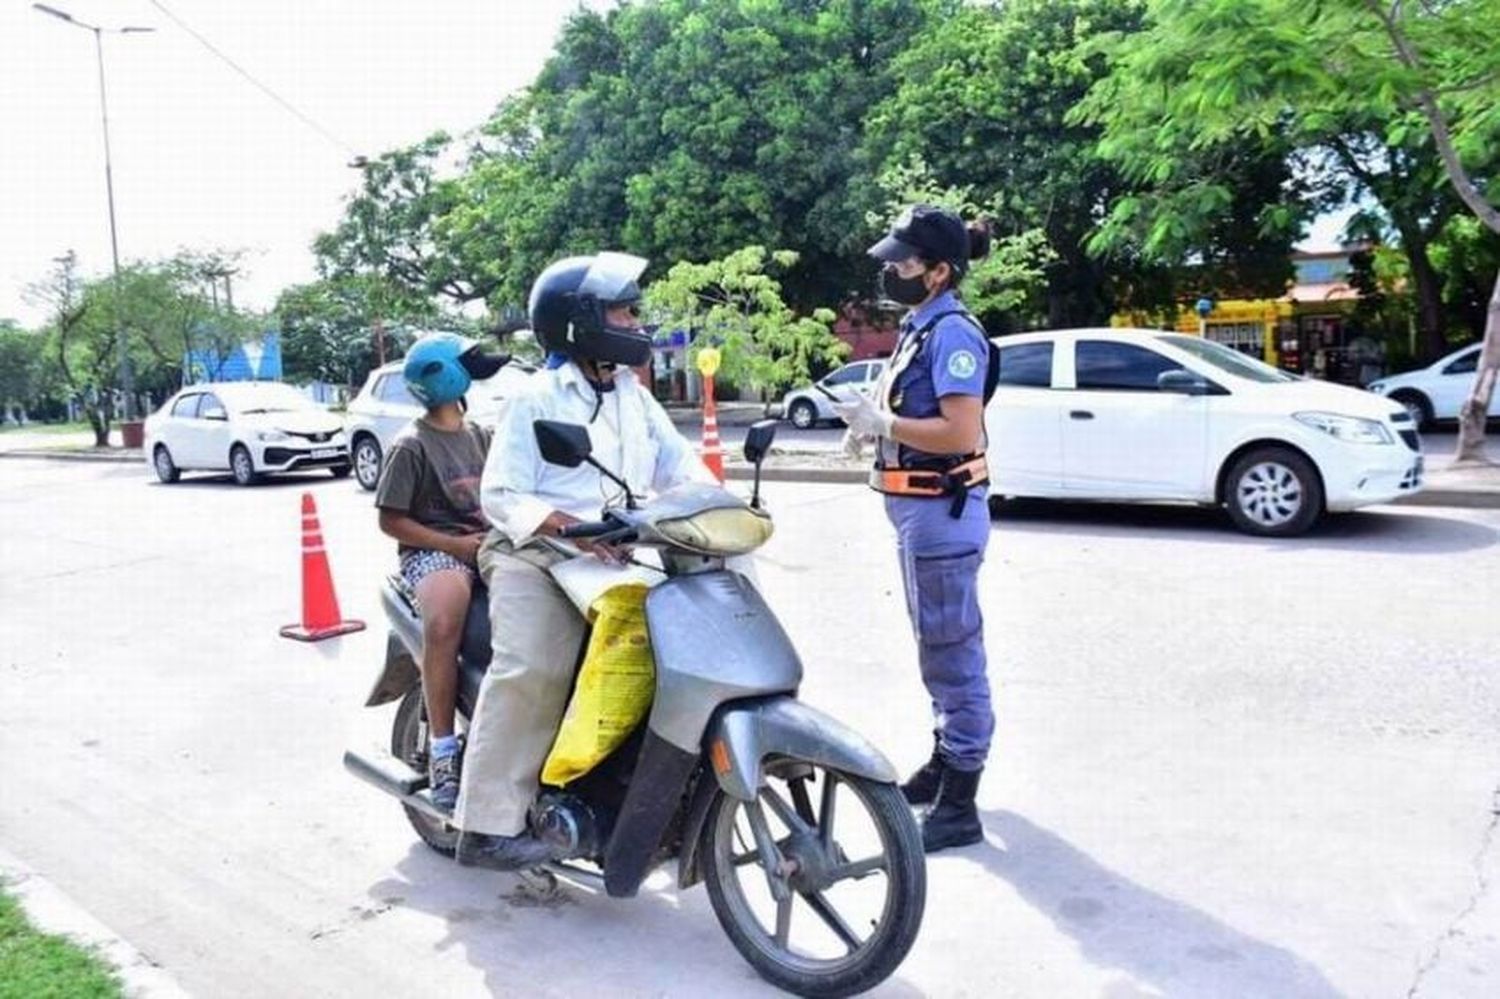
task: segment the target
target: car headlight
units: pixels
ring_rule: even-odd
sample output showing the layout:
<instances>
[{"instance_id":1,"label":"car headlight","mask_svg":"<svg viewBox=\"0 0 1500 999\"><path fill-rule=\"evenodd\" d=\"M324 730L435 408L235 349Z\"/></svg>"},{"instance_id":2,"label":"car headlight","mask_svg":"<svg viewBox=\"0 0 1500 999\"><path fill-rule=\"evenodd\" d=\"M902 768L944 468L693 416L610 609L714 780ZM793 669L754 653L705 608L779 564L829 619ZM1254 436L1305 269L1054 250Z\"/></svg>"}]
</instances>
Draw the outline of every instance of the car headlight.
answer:
<instances>
[{"instance_id":1,"label":"car headlight","mask_svg":"<svg viewBox=\"0 0 1500 999\"><path fill-rule=\"evenodd\" d=\"M1306 425L1322 431L1339 440L1351 443L1372 444L1392 444L1394 439L1385 426L1378 421L1324 412L1301 412L1293 414L1294 419Z\"/></svg>"},{"instance_id":2,"label":"car headlight","mask_svg":"<svg viewBox=\"0 0 1500 999\"><path fill-rule=\"evenodd\" d=\"M1366 386L1366 390L1376 394L1382 395L1386 394L1386 384L1381 381L1375 381L1370 383Z\"/></svg>"},{"instance_id":3,"label":"car headlight","mask_svg":"<svg viewBox=\"0 0 1500 999\"><path fill-rule=\"evenodd\" d=\"M257 439L263 442L269 442L284 441L289 439L289 435L282 431L281 430L265 430L257 432Z\"/></svg>"}]
</instances>

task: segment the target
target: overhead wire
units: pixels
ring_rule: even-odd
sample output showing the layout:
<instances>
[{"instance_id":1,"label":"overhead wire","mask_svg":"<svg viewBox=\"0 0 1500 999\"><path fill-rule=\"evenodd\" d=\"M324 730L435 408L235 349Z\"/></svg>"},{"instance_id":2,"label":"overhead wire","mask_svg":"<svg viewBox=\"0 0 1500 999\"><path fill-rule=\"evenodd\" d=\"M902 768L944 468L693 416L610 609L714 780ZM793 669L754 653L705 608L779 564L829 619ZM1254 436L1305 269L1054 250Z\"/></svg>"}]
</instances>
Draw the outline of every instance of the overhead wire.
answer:
<instances>
[{"instance_id":1,"label":"overhead wire","mask_svg":"<svg viewBox=\"0 0 1500 999\"><path fill-rule=\"evenodd\" d=\"M321 136L351 156L357 155L357 150L261 81L191 26L159 0L148 0L154 7L200 44L244 79Z\"/></svg>"}]
</instances>

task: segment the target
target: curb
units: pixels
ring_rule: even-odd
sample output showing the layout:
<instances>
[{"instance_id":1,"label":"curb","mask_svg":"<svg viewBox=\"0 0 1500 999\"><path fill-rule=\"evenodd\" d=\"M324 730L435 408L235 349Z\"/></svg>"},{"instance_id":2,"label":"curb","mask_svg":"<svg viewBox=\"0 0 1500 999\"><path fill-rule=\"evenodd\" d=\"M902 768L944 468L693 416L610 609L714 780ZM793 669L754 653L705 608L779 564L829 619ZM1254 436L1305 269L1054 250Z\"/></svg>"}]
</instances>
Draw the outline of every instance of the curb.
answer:
<instances>
[{"instance_id":1,"label":"curb","mask_svg":"<svg viewBox=\"0 0 1500 999\"><path fill-rule=\"evenodd\" d=\"M190 999L190 995L180 987L169 973L90 914L45 878L4 849L0 849L0 879L34 926L44 933L63 936L92 951L113 968L121 983L124 994L132 999Z\"/></svg>"},{"instance_id":2,"label":"curb","mask_svg":"<svg viewBox=\"0 0 1500 999\"><path fill-rule=\"evenodd\" d=\"M0 451L0 458L33 459L106 463L144 463L145 459L141 454L105 454L88 452L49 451L39 450L13 450L9 451Z\"/></svg>"},{"instance_id":3,"label":"curb","mask_svg":"<svg viewBox=\"0 0 1500 999\"><path fill-rule=\"evenodd\" d=\"M1429 487L1414 496L1395 499L1391 505L1439 507L1470 509L1500 509L1500 490ZM868 470L845 468L795 465L791 466L768 466L763 469L761 481L845 484L864 484L868 478ZM0 451L0 459L6 458L124 464L145 462L142 456L48 451ZM749 465L728 465L725 471L726 480L749 481L754 477Z\"/></svg>"}]
</instances>

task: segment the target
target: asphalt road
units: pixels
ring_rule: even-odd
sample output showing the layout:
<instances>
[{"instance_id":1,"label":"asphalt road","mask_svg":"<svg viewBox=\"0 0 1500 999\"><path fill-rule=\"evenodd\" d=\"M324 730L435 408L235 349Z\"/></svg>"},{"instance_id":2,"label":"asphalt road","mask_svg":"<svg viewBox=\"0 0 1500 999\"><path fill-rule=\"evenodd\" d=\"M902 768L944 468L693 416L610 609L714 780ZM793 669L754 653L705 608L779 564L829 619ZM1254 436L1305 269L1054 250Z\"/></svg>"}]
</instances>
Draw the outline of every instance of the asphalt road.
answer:
<instances>
[{"instance_id":1,"label":"asphalt road","mask_svg":"<svg viewBox=\"0 0 1500 999\"><path fill-rule=\"evenodd\" d=\"M1297 542L1249 540L1199 510L1019 504L996 523L982 582L1000 718L996 749L981 795L988 842L930 860L927 917L913 953L878 995L1061 997L1480 997L1500 993L1499 883L1500 629L1494 609L1500 512L1385 508L1343 517ZM215 479L159 487L139 467L6 460L0 469L0 842L203 996L744 996L769 994L721 934L701 888L678 895L658 873L638 899L619 902L574 889L541 901L509 876L462 871L418 845L394 804L341 771L343 748L383 742L390 712L360 708L383 648L374 586L395 558L357 487L318 476L242 490ZM860 486L769 485L779 529L760 562L763 587L806 660L805 699L857 725L904 769L926 755L929 722L901 603L890 535L876 499ZM283 641L275 630L297 617L298 500L305 487L317 496L345 613L371 620L371 631L313 647Z\"/></svg>"}]
</instances>

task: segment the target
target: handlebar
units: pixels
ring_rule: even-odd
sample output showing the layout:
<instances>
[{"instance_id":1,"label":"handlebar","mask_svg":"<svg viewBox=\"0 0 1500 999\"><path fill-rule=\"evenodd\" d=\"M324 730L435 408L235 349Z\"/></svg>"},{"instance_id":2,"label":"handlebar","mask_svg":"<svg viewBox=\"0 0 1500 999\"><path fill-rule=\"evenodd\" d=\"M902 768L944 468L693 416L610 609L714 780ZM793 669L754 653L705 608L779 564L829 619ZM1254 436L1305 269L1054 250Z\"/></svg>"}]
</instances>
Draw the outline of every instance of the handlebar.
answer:
<instances>
[{"instance_id":1,"label":"handlebar","mask_svg":"<svg viewBox=\"0 0 1500 999\"><path fill-rule=\"evenodd\" d=\"M596 537L616 530L619 525L608 520L591 522L583 522L566 526L558 531L557 536L563 539L586 538Z\"/></svg>"}]
</instances>

